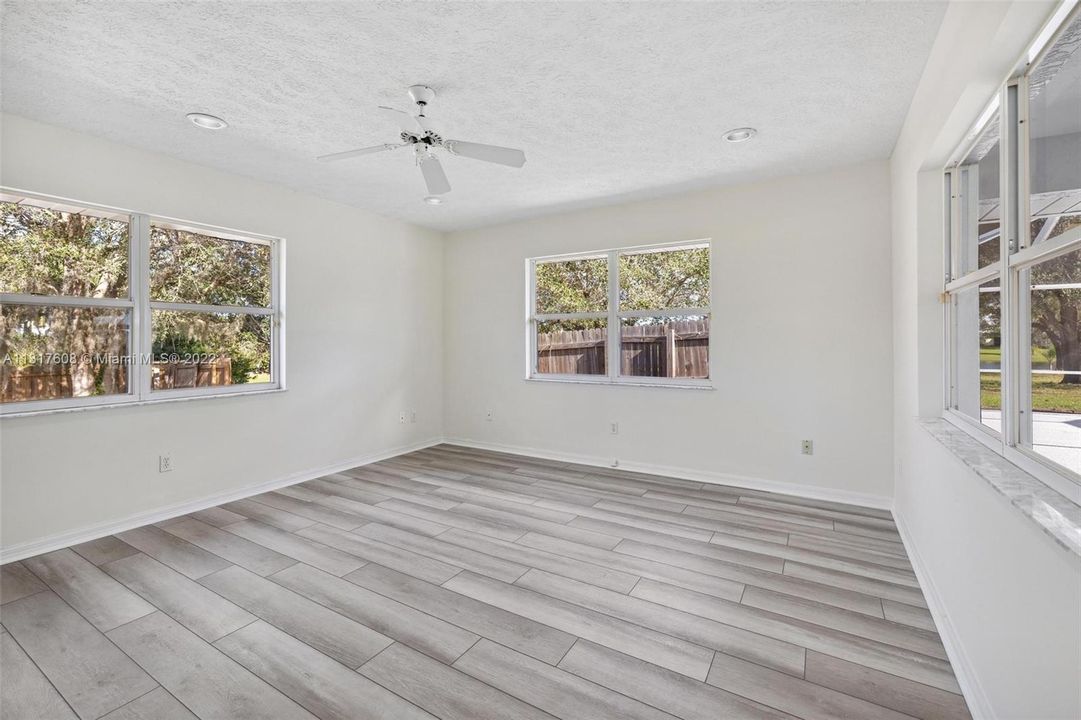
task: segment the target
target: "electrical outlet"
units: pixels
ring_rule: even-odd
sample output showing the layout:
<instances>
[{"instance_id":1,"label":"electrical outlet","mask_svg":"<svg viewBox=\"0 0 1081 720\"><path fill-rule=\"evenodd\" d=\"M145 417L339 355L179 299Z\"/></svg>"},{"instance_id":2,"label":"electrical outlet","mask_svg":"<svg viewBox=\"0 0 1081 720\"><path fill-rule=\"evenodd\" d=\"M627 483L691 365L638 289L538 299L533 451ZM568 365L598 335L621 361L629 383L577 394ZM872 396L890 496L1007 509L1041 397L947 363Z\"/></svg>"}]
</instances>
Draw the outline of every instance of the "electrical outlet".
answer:
<instances>
[{"instance_id":1,"label":"electrical outlet","mask_svg":"<svg viewBox=\"0 0 1081 720\"><path fill-rule=\"evenodd\" d=\"M406 422L406 414L405 412L401 412L399 418L400 425L401 424L405 424Z\"/></svg>"},{"instance_id":2,"label":"electrical outlet","mask_svg":"<svg viewBox=\"0 0 1081 720\"><path fill-rule=\"evenodd\" d=\"M417 412L414 410L411 411L410 422L412 423L416 423L417 421Z\"/></svg>"},{"instance_id":3,"label":"electrical outlet","mask_svg":"<svg viewBox=\"0 0 1081 720\"><path fill-rule=\"evenodd\" d=\"M159 473L171 472L174 468L174 464L170 455L159 455Z\"/></svg>"},{"instance_id":4,"label":"electrical outlet","mask_svg":"<svg viewBox=\"0 0 1081 720\"><path fill-rule=\"evenodd\" d=\"M803 440L801 446L802 454L809 455L813 455L813 440Z\"/></svg>"},{"instance_id":5,"label":"electrical outlet","mask_svg":"<svg viewBox=\"0 0 1081 720\"><path fill-rule=\"evenodd\" d=\"M485 416L485 420L490 422L493 421L493 412L491 409L488 409Z\"/></svg>"},{"instance_id":6,"label":"electrical outlet","mask_svg":"<svg viewBox=\"0 0 1081 720\"><path fill-rule=\"evenodd\" d=\"M610 432L614 435L619 434L619 422L610 422Z\"/></svg>"}]
</instances>

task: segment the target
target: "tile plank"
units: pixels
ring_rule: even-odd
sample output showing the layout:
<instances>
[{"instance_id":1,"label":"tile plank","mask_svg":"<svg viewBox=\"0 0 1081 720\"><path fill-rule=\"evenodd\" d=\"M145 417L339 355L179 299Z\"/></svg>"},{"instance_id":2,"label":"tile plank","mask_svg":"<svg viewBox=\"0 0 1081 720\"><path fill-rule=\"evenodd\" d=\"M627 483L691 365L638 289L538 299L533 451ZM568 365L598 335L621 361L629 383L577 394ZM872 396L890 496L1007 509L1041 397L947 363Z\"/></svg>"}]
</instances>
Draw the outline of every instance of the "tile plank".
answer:
<instances>
[{"instance_id":1,"label":"tile plank","mask_svg":"<svg viewBox=\"0 0 1081 720\"><path fill-rule=\"evenodd\" d=\"M420 536L376 523L372 523L360 529L358 533L375 540L397 546L403 549L433 558L439 561L507 582L512 582L522 575L528 568L523 565L511 562L463 547L444 542L439 539Z\"/></svg>"},{"instance_id":2,"label":"tile plank","mask_svg":"<svg viewBox=\"0 0 1081 720\"><path fill-rule=\"evenodd\" d=\"M388 720L431 720L432 716L379 685L263 621L258 621L218 641L215 646L223 652L322 720L355 720L359 718L384 718Z\"/></svg>"},{"instance_id":3,"label":"tile plank","mask_svg":"<svg viewBox=\"0 0 1081 720\"><path fill-rule=\"evenodd\" d=\"M363 535L339 530L329 526L315 525L297 532L298 534L338 549L368 561L401 571L427 581L440 584L460 572L461 568L401 548L397 546L377 541Z\"/></svg>"},{"instance_id":4,"label":"tile plank","mask_svg":"<svg viewBox=\"0 0 1081 720\"><path fill-rule=\"evenodd\" d=\"M629 720L674 720L673 716L572 674L506 648L487 640L482 639L454 663L453 667L529 704L564 720L578 720L584 717L616 717Z\"/></svg>"},{"instance_id":5,"label":"tile plank","mask_svg":"<svg viewBox=\"0 0 1081 720\"><path fill-rule=\"evenodd\" d=\"M110 535L73 546L71 549L95 565L99 566L112 561L135 554L138 550L115 536Z\"/></svg>"},{"instance_id":6,"label":"tile plank","mask_svg":"<svg viewBox=\"0 0 1081 720\"><path fill-rule=\"evenodd\" d=\"M674 638L577 605L526 589L471 573L464 572L444 584L446 588L572 634L700 680L704 679L713 653L702 646Z\"/></svg>"},{"instance_id":7,"label":"tile plank","mask_svg":"<svg viewBox=\"0 0 1081 720\"><path fill-rule=\"evenodd\" d=\"M202 718L234 718L238 720L257 720L265 717L280 720L312 720L313 716L291 700L163 613L155 613L111 631L108 637L150 673L174 696Z\"/></svg>"},{"instance_id":8,"label":"tile plank","mask_svg":"<svg viewBox=\"0 0 1081 720\"><path fill-rule=\"evenodd\" d=\"M315 524L315 520L297 515L290 512L248 499L238 500L221 506L245 518L258 521L286 531L293 532L308 526Z\"/></svg>"},{"instance_id":9,"label":"tile plank","mask_svg":"<svg viewBox=\"0 0 1081 720\"><path fill-rule=\"evenodd\" d=\"M690 642L752 661L798 677L804 676L805 650L794 644L749 631L737 626L724 624L636 597L632 597L534 569L514 583L519 586Z\"/></svg>"},{"instance_id":10,"label":"tile plank","mask_svg":"<svg viewBox=\"0 0 1081 720\"><path fill-rule=\"evenodd\" d=\"M462 546L528 567L542 569L556 574L590 583L597 586L623 593L629 592L639 580L639 576L551 553L514 543L510 543L453 529L440 536L440 540Z\"/></svg>"},{"instance_id":11,"label":"tile plank","mask_svg":"<svg viewBox=\"0 0 1081 720\"><path fill-rule=\"evenodd\" d=\"M854 663L812 651L808 653L807 680L843 693L894 709L899 712L926 720L969 720L970 716L963 696L918 683Z\"/></svg>"},{"instance_id":12,"label":"tile plank","mask_svg":"<svg viewBox=\"0 0 1081 720\"><path fill-rule=\"evenodd\" d=\"M559 663L559 667L591 681L653 706L685 720L718 720L722 718L738 718L742 720L780 720L794 717L710 685L698 682L678 673L584 640L579 640Z\"/></svg>"},{"instance_id":13,"label":"tile plank","mask_svg":"<svg viewBox=\"0 0 1081 720\"><path fill-rule=\"evenodd\" d=\"M198 720L195 715L165 689L158 688L134 700L103 717L102 720Z\"/></svg>"},{"instance_id":14,"label":"tile plank","mask_svg":"<svg viewBox=\"0 0 1081 720\"><path fill-rule=\"evenodd\" d=\"M344 580L303 565L297 565L273 576L275 582L373 630L381 635L398 641L448 664L455 660L479 639L478 635L446 622L438 618Z\"/></svg>"},{"instance_id":15,"label":"tile plank","mask_svg":"<svg viewBox=\"0 0 1081 720\"><path fill-rule=\"evenodd\" d=\"M53 720L73 720L78 717L59 693L10 634L4 631L0 636L0 666L4 670L0 675L0 705L7 720L37 720L44 717Z\"/></svg>"},{"instance_id":16,"label":"tile plank","mask_svg":"<svg viewBox=\"0 0 1081 720\"><path fill-rule=\"evenodd\" d=\"M909 716L846 694L745 661L717 653L707 679L708 683L752 700L796 715L807 720L836 720L840 718L850 718L854 720L912 720Z\"/></svg>"},{"instance_id":17,"label":"tile plank","mask_svg":"<svg viewBox=\"0 0 1081 720\"><path fill-rule=\"evenodd\" d=\"M442 720L542 720L551 716L463 673L403 645L396 643L358 670L365 676Z\"/></svg>"},{"instance_id":18,"label":"tile plank","mask_svg":"<svg viewBox=\"0 0 1081 720\"><path fill-rule=\"evenodd\" d=\"M196 579L230 566L228 561L154 526L146 526L117 534L120 539L151 557L192 579Z\"/></svg>"},{"instance_id":19,"label":"tile plank","mask_svg":"<svg viewBox=\"0 0 1081 720\"><path fill-rule=\"evenodd\" d=\"M553 665L557 663L576 640L574 636L524 617L399 572L371 563L344 578L349 581L421 611L431 614L457 626Z\"/></svg>"},{"instance_id":20,"label":"tile plank","mask_svg":"<svg viewBox=\"0 0 1081 720\"><path fill-rule=\"evenodd\" d=\"M141 553L103 565L102 569L115 579L205 640L211 642L254 621L255 617L196 582Z\"/></svg>"},{"instance_id":21,"label":"tile plank","mask_svg":"<svg viewBox=\"0 0 1081 720\"><path fill-rule=\"evenodd\" d=\"M242 568L234 566L201 579L202 584L261 619L279 628L307 644L352 668L356 668L391 644L392 640L307 598Z\"/></svg>"},{"instance_id":22,"label":"tile plank","mask_svg":"<svg viewBox=\"0 0 1081 720\"><path fill-rule=\"evenodd\" d=\"M231 533L193 519L189 519L169 526L164 530L233 563L265 577L297 562L293 558L287 557L262 545L251 542Z\"/></svg>"},{"instance_id":23,"label":"tile plank","mask_svg":"<svg viewBox=\"0 0 1081 720\"><path fill-rule=\"evenodd\" d=\"M11 562L0 566L0 604L5 604L47 589L43 583L20 562Z\"/></svg>"},{"instance_id":24,"label":"tile plank","mask_svg":"<svg viewBox=\"0 0 1081 720\"><path fill-rule=\"evenodd\" d=\"M63 549L24 560L24 564L79 613L100 630L106 631L153 612L155 608L94 565L70 549Z\"/></svg>"},{"instance_id":25,"label":"tile plank","mask_svg":"<svg viewBox=\"0 0 1081 720\"><path fill-rule=\"evenodd\" d=\"M631 595L720 622L732 624L754 632L828 654L952 692L960 691L947 661L786 616L735 603L725 601L649 580L642 580Z\"/></svg>"},{"instance_id":26,"label":"tile plank","mask_svg":"<svg viewBox=\"0 0 1081 720\"><path fill-rule=\"evenodd\" d=\"M243 521L225 526L224 530L281 554L338 576L346 575L364 565L365 561L327 545L309 539L256 521L244 520Z\"/></svg>"},{"instance_id":27,"label":"tile plank","mask_svg":"<svg viewBox=\"0 0 1081 720\"><path fill-rule=\"evenodd\" d=\"M10 633L81 719L97 718L154 689L157 684L134 662L110 642L103 634L52 592L44 592L5 604L3 611L3 623Z\"/></svg>"}]
</instances>

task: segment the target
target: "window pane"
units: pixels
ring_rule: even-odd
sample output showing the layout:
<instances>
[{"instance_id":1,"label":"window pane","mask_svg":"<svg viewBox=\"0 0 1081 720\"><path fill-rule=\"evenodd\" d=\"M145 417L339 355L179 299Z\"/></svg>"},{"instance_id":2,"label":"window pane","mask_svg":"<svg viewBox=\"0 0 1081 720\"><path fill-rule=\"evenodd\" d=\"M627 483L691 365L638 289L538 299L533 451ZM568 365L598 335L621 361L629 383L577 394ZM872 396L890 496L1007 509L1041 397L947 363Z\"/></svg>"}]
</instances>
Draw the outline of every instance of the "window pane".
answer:
<instances>
[{"instance_id":1,"label":"window pane","mask_svg":"<svg viewBox=\"0 0 1081 720\"><path fill-rule=\"evenodd\" d=\"M162 311L152 311L153 349L152 390L271 382L271 325L270 316Z\"/></svg>"},{"instance_id":2,"label":"window pane","mask_svg":"<svg viewBox=\"0 0 1081 720\"><path fill-rule=\"evenodd\" d=\"M582 312L605 312L608 308L608 278L607 257L548 262L537 262L535 266L536 312L540 314L552 314Z\"/></svg>"},{"instance_id":3,"label":"window pane","mask_svg":"<svg viewBox=\"0 0 1081 720\"><path fill-rule=\"evenodd\" d=\"M1001 358L1002 350L1001 327L1001 294L997 277L976 288L972 286L952 294L953 334L952 405L954 409L982 423L997 432L1001 430Z\"/></svg>"},{"instance_id":4,"label":"window pane","mask_svg":"<svg viewBox=\"0 0 1081 720\"><path fill-rule=\"evenodd\" d=\"M709 378L709 341L710 325L709 318L704 316L676 317L623 318L621 325L620 374L626 376L682 378Z\"/></svg>"},{"instance_id":5,"label":"window pane","mask_svg":"<svg viewBox=\"0 0 1081 720\"><path fill-rule=\"evenodd\" d=\"M129 318L127 310L5 304L0 309L0 402L11 402L122 394L127 393L130 332Z\"/></svg>"},{"instance_id":6,"label":"window pane","mask_svg":"<svg viewBox=\"0 0 1081 720\"><path fill-rule=\"evenodd\" d=\"M709 247L699 247L687 249L619 254L620 289L620 309L625 310L647 310L677 308L708 308L710 285Z\"/></svg>"},{"instance_id":7,"label":"window pane","mask_svg":"<svg viewBox=\"0 0 1081 720\"><path fill-rule=\"evenodd\" d=\"M956 193L960 208L960 227L956 273L957 277L999 261L1000 254L999 145L999 114L997 111L980 136L974 147L958 168Z\"/></svg>"},{"instance_id":8,"label":"window pane","mask_svg":"<svg viewBox=\"0 0 1081 720\"><path fill-rule=\"evenodd\" d=\"M125 219L104 217L82 208L47 207L28 201L0 202L0 292L104 298L128 297L129 222Z\"/></svg>"},{"instance_id":9,"label":"window pane","mask_svg":"<svg viewBox=\"0 0 1081 720\"><path fill-rule=\"evenodd\" d=\"M271 247L264 244L227 239L154 225L151 229L150 250L151 298L156 301L224 305L269 307L271 300Z\"/></svg>"},{"instance_id":10,"label":"window pane","mask_svg":"<svg viewBox=\"0 0 1081 720\"><path fill-rule=\"evenodd\" d=\"M1032 241L1037 243L1056 236L1081 225L1081 219L1076 215L1068 221L1062 214L1071 208L1081 211L1081 52L1076 51L1081 33L1081 14L1079 14L1029 75L1029 126L1030 208L1035 226L1039 221L1039 229L1033 234Z\"/></svg>"},{"instance_id":11,"label":"window pane","mask_svg":"<svg viewBox=\"0 0 1081 720\"><path fill-rule=\"evenodd\" d=\"M1024 399L1023 407L1032 411L1022 414L1022 421L1030 424L1022 434L1025 444L1042 455L1076 472L1081 474L1081 248L1072 252L1038 264L1028 271L1031 351L1029 359L1029 377L1030 397Z\"/></svg>"},{"instance_id":12,"label":"window pane","mask_svg":"<svg viewBox=\"0 0 1081 720\"><path fill-rule=\"evenodd\" d=\"M567 374L606 375L607 333L607 321L602 319L590 320L566 320L537 322L537 374Z\"/></svg>"}]
</instances>

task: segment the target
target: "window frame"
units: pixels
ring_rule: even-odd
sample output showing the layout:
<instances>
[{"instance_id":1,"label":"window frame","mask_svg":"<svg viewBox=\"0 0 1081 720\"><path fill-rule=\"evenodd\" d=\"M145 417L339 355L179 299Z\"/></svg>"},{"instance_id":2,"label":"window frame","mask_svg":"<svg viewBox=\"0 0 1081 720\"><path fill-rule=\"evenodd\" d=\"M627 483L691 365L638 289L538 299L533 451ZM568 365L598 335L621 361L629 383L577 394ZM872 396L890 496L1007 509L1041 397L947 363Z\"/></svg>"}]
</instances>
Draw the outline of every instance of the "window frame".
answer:
<instances>
[{"instance_id":1,"label":"window frame","mask_svg":"<svg viewBox=\"0 0 1081 720\"><path fill-rule=\"evenodd\" d=\"M1026 352L1030 353L1030 320L1025 273L1039 263L1081 249L1081 233L1070 232L1035 244L1029 241L1031 223L1029 118L1028 79L1069 25L1081 16L1081 4L1073 0L1061 4L1006 82L1001 85L944 168L944 282L943 287L944 363L943 417L1053 489L1075 499L1081 497L1081 474L1024 446L1031 427L1022 419L1026 406L1031 413L1031 382L1024 360ZM953 329L953 298L957 293L997 278L1001 295L1001 400L1001 433L953 408L956 372L956 338ZM957 202L960 185L960 166L998 110L999 114L999 142L1000 253L998 261L960 276L959 265L963 203Z\"/></svg>"},{"instance_id":2,"label":"window frame","mask_svg":"<svg viewBox=\"0 0 1081 720\"><path fill-rule=\"evenodd\" d=\"M714 338L711 307L683 308L653 308L646 310L620 310L620 288L619 261L620 255L654 251L671 251L706 247L709 253L710 267L710 306L712 306L713 284L713 258L711 237L697 240L650 244L527 258L525 266L527 295L526 300L526 364L525 379L529 381L713 390L713 360ZM621 321L628 318L661 316L674 318L696 316L710 317L711 330L708 342L709 377L705 378L633 376L621 374ZM537 322L574 319L606 319L606 374L600 375L553 373L538 372L537 339ZM536 313L536 265L545 263L600 258L607 258L608 306L606 311L570 313Z\"/></svg>"},{"instance_id":3,"label":"window frame","mask_svg":"<svg viewBox=\"0 0 1081 720\"><path fill-rule=\"evenodd\" d=\"M140 405L212 397L224 397L285 391L285 321L284 302L285 238L176 219L164 216L74 200L0 185L0 196L31 200L51 206L67 206L128 219L128 289L126 298L89 298L73 296L0 293L0 304L13 304L107 308L123 308L129 312L129 337L127 354L130 359L127 392L107 395L0 403L0 417L13 417L121 406ZM151 390L153 333L151 319L153 310L175 310L189 312L250 314L271 317L270 381L260 383ZM266 307L249 307L154 301L150 297L149 247L151 225L163 226L233 240L270 246L271 282L270 305Z\"/></svg>"}]
</instances>

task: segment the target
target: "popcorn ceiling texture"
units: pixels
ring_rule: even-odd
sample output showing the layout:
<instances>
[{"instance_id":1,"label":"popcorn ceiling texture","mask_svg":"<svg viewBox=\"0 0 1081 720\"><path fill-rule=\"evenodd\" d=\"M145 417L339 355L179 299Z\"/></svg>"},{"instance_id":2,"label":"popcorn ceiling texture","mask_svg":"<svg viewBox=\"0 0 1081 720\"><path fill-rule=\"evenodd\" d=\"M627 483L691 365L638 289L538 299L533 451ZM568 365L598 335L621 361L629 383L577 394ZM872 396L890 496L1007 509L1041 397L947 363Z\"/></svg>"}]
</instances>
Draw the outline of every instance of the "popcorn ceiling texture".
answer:
<instances>
[{"instance_id":1,"label":"popcorn ceiling texture","mask_svg":"<svg viewBox=\"0 0 1081 720\"><path fill-rule=\"evenodd\" d=\"M784 174L798 173L889 156L944 12L944 3L913 2L477 3L455 2L25 2L4 0L2 39L2 110L303 191L427 226L447 230ZM520 170L442 156L453 190L440 208L425 205L423 181L407 149L326 165L312 160L320 154L396 141L397 130L373 111L380 103L407 109L406 85L426 83L439 92L430 114L449 138L524 148L528 164ZM183 116L196 110L226 117L232 127L219 133L196 129ZM756 140L736 146L719 140L725 129L749 125L760 129Z\"/></svg>"}]
</instances>

